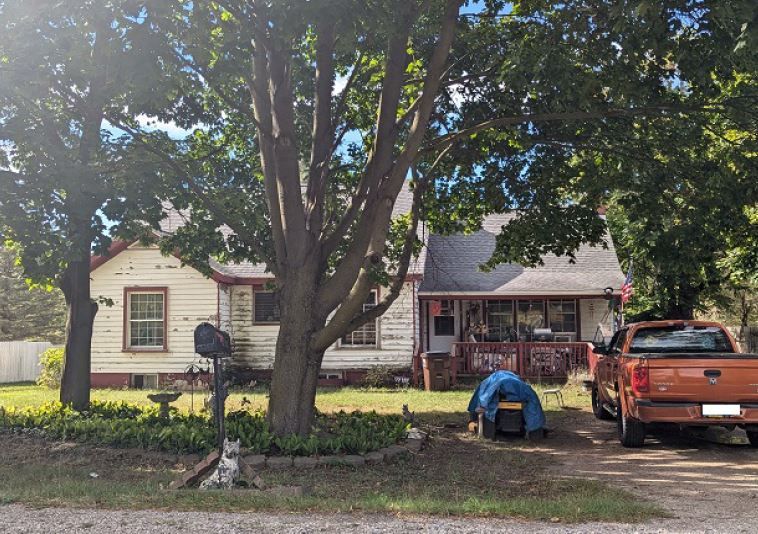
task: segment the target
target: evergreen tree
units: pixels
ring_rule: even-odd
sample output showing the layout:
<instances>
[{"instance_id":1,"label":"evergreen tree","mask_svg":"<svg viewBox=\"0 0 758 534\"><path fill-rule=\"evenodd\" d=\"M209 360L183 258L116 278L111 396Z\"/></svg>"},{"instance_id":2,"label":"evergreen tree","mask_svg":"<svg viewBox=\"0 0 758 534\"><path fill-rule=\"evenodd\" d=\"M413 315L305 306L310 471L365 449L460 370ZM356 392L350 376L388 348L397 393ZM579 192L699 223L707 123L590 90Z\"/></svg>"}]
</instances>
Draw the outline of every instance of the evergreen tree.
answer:
<instances>
[{"instance_id":1,"label":"evergreen tree","mask_svg":"<svg viewBox=\"0 0 758 534\"><path fill-rule=\"evenodd\" d=\"M30 287L24 278L22 270L17 264L16 254L11 250L0 248L0 341L25 340L49 341L53 343L61 343L64 339L66 308L62 293L58 289L43 287Z\"/></svg>"}]
</instances>

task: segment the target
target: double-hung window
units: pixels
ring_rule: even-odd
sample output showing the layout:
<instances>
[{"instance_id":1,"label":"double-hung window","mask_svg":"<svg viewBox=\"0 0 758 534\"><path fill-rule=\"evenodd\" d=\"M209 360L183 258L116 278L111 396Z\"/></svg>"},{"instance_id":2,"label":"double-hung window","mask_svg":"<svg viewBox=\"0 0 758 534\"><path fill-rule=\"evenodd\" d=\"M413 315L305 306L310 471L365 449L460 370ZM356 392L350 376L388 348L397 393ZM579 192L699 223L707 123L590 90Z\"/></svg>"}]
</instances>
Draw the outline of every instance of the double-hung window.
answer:
<instances>
[{"instance_id":1,"label":"double-hung window","mask_svg":"<svg viewBox=\"0 0 758 534\"><path fill-rule=\"evenodd\" d=\"M167 350L167 288L126 288L125 293L125 349L140 351Z\"/></svg>"},{"instance_id":2,"label":"double-hung window","mask_svg":"<svg viewBox=\"0 0 758 534\"><path fill-rule=\"evenodd\" d=\"M341 339L340 345L344 347L371 348L378 348L378 319L374 319L355 330L343 336ZM363 306L363 311L366 311L377 306L378 298L377 290L372 290Z\"/></svg>"}]
</instances>

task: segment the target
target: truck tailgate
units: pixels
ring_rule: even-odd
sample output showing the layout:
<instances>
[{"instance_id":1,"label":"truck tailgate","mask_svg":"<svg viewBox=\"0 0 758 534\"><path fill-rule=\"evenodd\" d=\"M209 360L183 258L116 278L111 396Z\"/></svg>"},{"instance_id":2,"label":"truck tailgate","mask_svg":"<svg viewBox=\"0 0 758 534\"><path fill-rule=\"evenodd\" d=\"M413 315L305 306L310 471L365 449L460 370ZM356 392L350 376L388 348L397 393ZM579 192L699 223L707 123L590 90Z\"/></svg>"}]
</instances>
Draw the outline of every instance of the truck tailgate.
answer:
<instances>
[{"instance_id":1,"label":"truck tailgate","mask_svg":"<svg viewBox=\"0 0 758 534\"><path fill-rule=\"evenodd\" d=\"M758 354L680 354L659 354L641 355L649 368L650 386L650 399L654 401L673 401L732 403L758 403Z\"/></svg>"}]
</instances>

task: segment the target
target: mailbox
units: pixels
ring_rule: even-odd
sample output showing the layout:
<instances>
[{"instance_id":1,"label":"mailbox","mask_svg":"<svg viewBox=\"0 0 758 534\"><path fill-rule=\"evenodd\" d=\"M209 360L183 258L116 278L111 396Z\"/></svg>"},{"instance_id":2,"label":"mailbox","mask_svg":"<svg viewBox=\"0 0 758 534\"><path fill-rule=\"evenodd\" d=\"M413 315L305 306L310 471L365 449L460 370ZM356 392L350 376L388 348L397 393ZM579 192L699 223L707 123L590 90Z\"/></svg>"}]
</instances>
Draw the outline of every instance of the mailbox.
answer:
<instances>
[{"instance_id":1,"label":"mailbox","mask_svg":"<svg viewBox=\"0 0 758 534\"><path fill-rule=\"evenodd\" d=\"M203 356L211 357L219 355L227 355L231 353L231 343L229 334L220 330L209 323L205 322L197 326L194 333L195 352Z\"/></svg>"}]
</instances>

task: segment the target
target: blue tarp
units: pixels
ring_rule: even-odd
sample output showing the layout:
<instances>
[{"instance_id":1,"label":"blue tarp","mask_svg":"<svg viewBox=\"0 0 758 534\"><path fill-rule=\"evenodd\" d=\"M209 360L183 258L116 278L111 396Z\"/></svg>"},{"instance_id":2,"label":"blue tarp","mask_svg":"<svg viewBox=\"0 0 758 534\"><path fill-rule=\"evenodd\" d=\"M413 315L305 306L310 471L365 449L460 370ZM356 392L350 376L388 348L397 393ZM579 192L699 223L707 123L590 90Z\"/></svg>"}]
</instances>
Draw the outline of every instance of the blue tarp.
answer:
<instances>
[{"instance_id":1,"label":"blue tarp","mask_svg":"<svg viewBox=\"0 0 758 534\"><path fill-rule=\"evenodd\" d=\"M475 417L476 408L480 406L485 408L485 417L491 421L495 421L500 394L504 395L508 401L523 402L523 413L526 431L531 432L545 427L546 422L539 398L533 389L517 375L510 371L496 371L480 383L473 395L467 410Z\"/></svg>"}]
</instances>

